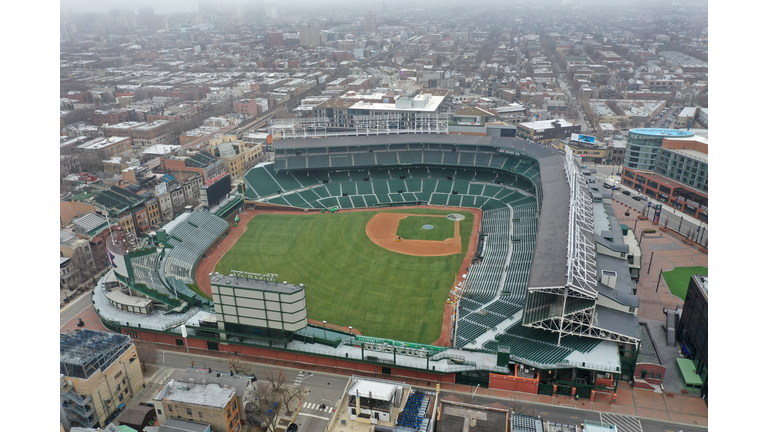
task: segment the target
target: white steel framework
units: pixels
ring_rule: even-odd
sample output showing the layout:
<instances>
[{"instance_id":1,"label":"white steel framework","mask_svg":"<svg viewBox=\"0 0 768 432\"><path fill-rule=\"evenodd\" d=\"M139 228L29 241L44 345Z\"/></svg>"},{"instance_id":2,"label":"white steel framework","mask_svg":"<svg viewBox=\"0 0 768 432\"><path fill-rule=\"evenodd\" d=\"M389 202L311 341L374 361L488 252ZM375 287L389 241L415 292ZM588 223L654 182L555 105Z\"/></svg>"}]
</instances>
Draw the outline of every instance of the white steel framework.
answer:
<instances>
[{"instance_id":1,"label":"white steel framework","mask_svg":"<svg viewBox=\"0 0 768 432\"><path fill-rule=\"evenodd\" d=\"M327 117L320 117L289 119L275 119L269 120L268 133L272 135L274 139L292 139L340 136L354 136L400 134L448 134L448 124L451 118L451 113L421 113L393 114L377 115L354 115L352 122L353 127L342 130L334 130L332 123Z\"/></svg>"},{"instance_id":2,"label":"white steel framework","mask_svg":"<svg viewBox=\"0 0 768 432\"><path fill-rule=\"evenodd\" d=\"M585 336L624 343L638 344L638 339L594 326L596 302L598 296L597 283L597 268L593 229L594 225L591 197L588 193L587 184L571 150L566 148L565 169L570 188L570 203L568 227L568 256L566 285L562 287L529 288L529 293L542 292L560 296L552 306L554 314L543 319L525 324L530 327L553 331L559 333L558 346L563 335ZM569 302L583 302L569 307Z\"/></svg>"}]
</instances>

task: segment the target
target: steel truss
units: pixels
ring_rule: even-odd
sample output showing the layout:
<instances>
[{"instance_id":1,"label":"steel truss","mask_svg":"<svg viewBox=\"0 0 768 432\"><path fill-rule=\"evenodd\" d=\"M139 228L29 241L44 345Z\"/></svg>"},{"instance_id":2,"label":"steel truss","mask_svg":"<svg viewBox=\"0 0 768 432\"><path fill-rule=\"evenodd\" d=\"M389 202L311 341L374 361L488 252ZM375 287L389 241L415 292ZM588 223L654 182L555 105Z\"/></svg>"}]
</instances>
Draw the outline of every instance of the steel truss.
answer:
<instances>
[{"instance_id":1,"label":"steel truss","mask_svg":"<svg viewBox=\"0 0 768 432\"><path fill-rule=\"evenodd\" d=\"M568 252L567 286L571 289L592 298L597 298L597 275L596 254L594 242L594 223L591 196L587 193L588 189L584 177L575 161L572 151L566 148L565 168L570 188L570 198Z\"/></svg>"},{"instance_id":2,"label":"steel truss","mask_svg":"<svg viewBox=\"0 0 768 432\"><path fill-rule=\"evenodd\" d=\"M328 117L299 118L295 119L269 119L268 133L277 139L318 138L322 137L375 135L408 133L409 134L448 134L448 124L451 118L451 113L409 113L405 114L358 115L352 117L352 126L344 130L328 130L340 128L334 125Z\"/></svg>"},{"instance_id":3,"label":"steel truss","mask_svg":"<svg viewBox=\"0 0 768 432\"><path fill-rule=\"evenodd\" d=\"M551 287L529 288L528 293L539 292L553 294L560 297L553 306L560 309L555 315L524 325L534 328L557 332L559 345L563 335L570 335L593 338L637 345L639 341L634 338L594 326L596 302L598 295L596 253L594 238L594 223L592 207L592 199L583 175L570 149L566 149L565 168L570 188L570 203L568 227L568 249L567 280L564 287ZM568 298L588 301L582 308L570 312L566 312Z\"/></svg>"},{"instance_id":4,"label":"steel truss","mask_svg":"<svg viewBox=\"0 0 768 432\"><path fill-rule=\"evenodd\" d=\"M571 335L583 337L589 337L623 343L630 343L634 345L638 344L640 340L608 330L598 328L593 325L595 306L565 315L561 317L554 317L526 325L529 327L552 331L559 333L558 346L563 335Z\"/></svg>"}]
</instances>

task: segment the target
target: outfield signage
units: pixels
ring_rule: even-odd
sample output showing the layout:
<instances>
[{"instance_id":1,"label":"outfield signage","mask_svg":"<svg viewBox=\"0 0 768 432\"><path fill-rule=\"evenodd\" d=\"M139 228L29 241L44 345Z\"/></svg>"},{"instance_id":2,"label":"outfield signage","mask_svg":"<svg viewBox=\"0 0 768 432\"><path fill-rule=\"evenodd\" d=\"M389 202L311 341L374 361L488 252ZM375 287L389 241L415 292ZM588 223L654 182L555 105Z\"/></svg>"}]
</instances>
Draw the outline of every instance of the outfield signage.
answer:
<instances>
[{"instance_id":1,"label":"outfield signage","mask_svg":"<svg viewBox=\"0 0 768 432\"><path fill-rule=\"evenodd\" d=\"M229 174L225 171L220 174L214 177L207 180L205 186L207 187L211 185L217 181Z\"/></svg>"},{"instance_id":2,"label":"outfield signage","mask_svg":"<svg viewBox=\"0 0 768 432\"><path fill-rule=\"evenodd\" d=\"M502 148L498 148L497 150L499 154L503 155L512 156L519 156L522 154L521 153L517 151L504 149Z\"/></svg>"},{"instance_id":3,"label":"outfield signage","mask_svg":"<svg viewBox=\"0 0 768 432\"><path fill-rule=\"evenodd\" d=\"M447 348L406 342L363 336L356 336L356 341L361 343L364 350L375 351L385 353L394 353L404 355L424 358L442 351Z\"/></svg>"},{"instance_id":4,"label":"outfield signage","mask_svg":"<svg viewBox=\"0 0 768 432\"><path fill-rule=\"evenodd\" d=\"M363 343L363 349L371 351L386 353L394 353L402 355L424 358L428 357L427 356L427 351L423 349L417 350L412 348L406 347L395 347L391 345L382 344L367 343Z\"/></svg>"},{"instance_id":5,"label":"outfield signage","mask_svg":"<svg viewBox=\"0 0 768 432\"><path fill-rule=\"evenodd\" d=\"M277 282L278 274L270 274L272 273L262 274L254 273L242 271L232 270L232 275L236 277L241 277L249 279L264 281L271 282Z\"/></svg>"}]
</instances>

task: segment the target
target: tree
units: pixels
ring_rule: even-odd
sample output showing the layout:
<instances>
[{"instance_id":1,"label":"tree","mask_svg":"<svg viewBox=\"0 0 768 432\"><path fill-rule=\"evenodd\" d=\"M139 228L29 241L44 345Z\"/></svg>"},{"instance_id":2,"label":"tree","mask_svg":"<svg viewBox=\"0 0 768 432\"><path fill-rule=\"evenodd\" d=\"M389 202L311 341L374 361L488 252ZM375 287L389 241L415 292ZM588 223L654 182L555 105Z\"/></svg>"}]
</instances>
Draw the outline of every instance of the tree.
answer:
<instances>
[{"instance_id":1,"label":"tree","mask_svg":"<svg viewBox=\"0 0 768 432\"><path fill-rule=\"evenodd\" d=\"M135 342L138 358L141 366L142 372L146 372L146 364L156 364L158 356L158 350L151 344L144 342L137 341Z\"/></svg>"},{"instance_id":2,"label":"tree","mask_svg":"<svg viewBox=\"0 0 768 432\"><path fill-rule=\"evenodd\" d=\"M289 385L288 380L283 371L265 370L266 382L258 382L258 388L255 394L257 399L255 401L251 400L258 409L258 420L252 417L247 417L247 420L252 423L258 422L270 432L275 432L280 420L291 408L291 404L294 400L298 399L302 392L300 387Z\"/></svg>"},{"instance_id":3,"label":"tree","mask_svg":"<svg viewBox=\"0 0 768 432\"><path fill-rule=\"evenodd\" d=\"M228 359L228 364L230 371L235 372L233 373L239 374L246 375L251 373L251 365L247 364L246 362L242 361L241 357L237 354L231 354Z\"/></svg>"}]
</instances>

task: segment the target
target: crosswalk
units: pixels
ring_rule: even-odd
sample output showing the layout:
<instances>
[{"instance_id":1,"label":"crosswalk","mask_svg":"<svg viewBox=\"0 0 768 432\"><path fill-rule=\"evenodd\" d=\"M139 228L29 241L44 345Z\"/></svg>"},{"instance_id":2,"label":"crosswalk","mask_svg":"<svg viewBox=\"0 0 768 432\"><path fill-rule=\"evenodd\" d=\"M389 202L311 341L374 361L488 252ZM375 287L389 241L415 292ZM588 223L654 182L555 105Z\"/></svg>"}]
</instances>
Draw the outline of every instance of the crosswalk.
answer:
<instances>
[{"instance_id":1,"label":"crosswalk","mask_svg":"<svg viewBox=\"0 0 768 432\"><path fill-rule=\"evenodd\" d=\"M320 412L331 413L333 409L333 407L327 405L323 408L322 409L322 404L306 402L305 401L302 407L306 409L320 411Z\"/></svg>"},{"instance_id":2,"label":"crosswalk","mask_svg":"<svg viewBox=\"0 0 768 432\"><path fill-rule=\"evenodd\" d=\"M314 375L312 374L305 374L305 372L304 371L300 371L295 380L294 383L295 386L300 386L302 381L307 377L310 376Z\"/></svg>"},{"instance_id":3,"label":"crosswalk","mask_svg":"<svg viewBox=\"0 0 768 432\"><path fill-rule=\"evenodd\" d=\"M601 422L611 423L617 426L618 430L622 432L642 432L642 427L639 419L636 417L618 414L600 413Z\"/></svg>"}]
</instances>

